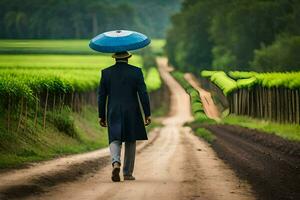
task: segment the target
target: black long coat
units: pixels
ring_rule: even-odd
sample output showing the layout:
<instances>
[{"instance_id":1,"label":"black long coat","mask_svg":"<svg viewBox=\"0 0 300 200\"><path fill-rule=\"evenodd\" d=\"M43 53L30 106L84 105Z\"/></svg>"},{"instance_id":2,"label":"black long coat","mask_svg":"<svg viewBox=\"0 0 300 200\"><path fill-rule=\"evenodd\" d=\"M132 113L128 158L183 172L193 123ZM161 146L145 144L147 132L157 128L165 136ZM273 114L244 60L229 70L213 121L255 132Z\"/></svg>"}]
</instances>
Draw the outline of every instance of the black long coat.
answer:
<instances>
[{"instance_id":1,"label":"black long coat","mask_svg":"<svg viewBox=\"0 0 300 200\"><path fill-rule=\"evenodd\" d=\"M144 113L144 117L147 117L151 115L150 110L149 98L141 69L137 67L130 65L125 62L116 62L116 64L112 66L102 70L100 85L98 91L98 104L99 118L105 118L108 124L109 142L110 143L115 140L126 141L147 140L147 136L141 109L138 98L139 98Z\"/></svg>"}]
</instances>

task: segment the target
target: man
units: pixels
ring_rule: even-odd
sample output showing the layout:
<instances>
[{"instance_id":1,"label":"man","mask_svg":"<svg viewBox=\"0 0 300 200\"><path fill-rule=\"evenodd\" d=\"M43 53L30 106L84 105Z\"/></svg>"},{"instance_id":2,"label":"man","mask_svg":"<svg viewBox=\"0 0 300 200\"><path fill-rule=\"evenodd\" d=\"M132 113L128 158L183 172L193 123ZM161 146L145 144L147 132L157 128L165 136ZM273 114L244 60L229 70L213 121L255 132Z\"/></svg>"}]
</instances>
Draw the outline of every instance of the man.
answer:
<instances>
[{"instance_id":1,"label":"man","mask_svg":"<svg viewBox=\"0 0 300 200\"><path fill-rule=\"evenodd\" d=\"M136 144L136 140L147 140L147 136L145 127L151 123L149 98L141 69L137 67L128 64L128 60L132 55L127 52L119 52L121 53L116 53L112 56L116 61L115 65L102 70L102 72L98 94L99 123L103 127L108 127L109 141L109 145L112 161L112 181L116 182L120 181L120 175L119 175L121 163L120 158L122 142L125 142L125 150L123 172L124 180L135 180L133 173L135 158ZM141 107L144 113L145 122L142 115Z\"/></svg>"}]
</instances>

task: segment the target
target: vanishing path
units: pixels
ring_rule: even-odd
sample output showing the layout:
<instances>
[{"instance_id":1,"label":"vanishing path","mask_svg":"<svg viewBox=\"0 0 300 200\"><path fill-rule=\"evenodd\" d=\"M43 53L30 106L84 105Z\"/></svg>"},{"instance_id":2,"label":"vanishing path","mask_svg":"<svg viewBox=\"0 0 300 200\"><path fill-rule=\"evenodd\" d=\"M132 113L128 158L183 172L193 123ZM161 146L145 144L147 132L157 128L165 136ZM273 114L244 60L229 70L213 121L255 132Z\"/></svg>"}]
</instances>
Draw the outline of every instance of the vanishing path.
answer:
<instances>
[{"instance_id":1,"label":"vanishing path","mask_svg":"<svg viewBox=\"0 0 300 200\"><path fill-rule=\"evenodd\" d=\"M114 183L110 180L111 170L111 166L108 159L104 160L105 163L103 167L97 168L94 172L75 180L48 187L43 192L33 195L27 195L27 199L67 199L78 200L87 199L91 200L96 199L103 200L107 199L111 200L116 199L141 200L152 199L173 200L246 200L254 199L251 190L248 185L237 178L232 170L221 160L216 155L209 145L192 134L191 129L182 125L186 122L192 120L190 109L189 97L182 88L170 75L166 59L158 58L159 70L164 81L170 89L171 97L171 108L170 115L163 122L164 126L151 133L151 140L142 147L140 149L137 154L134 175L138 180ZM37 170L26 170L26 177L29 179L31 172L38 176ZM66 170L69 166L65 165L58 169L61 171ZM3 185L0 177L0 192ZM81 154L83 161L86 154ZM45 168L42 173L47 173ZM6 181L10 178L6 175ZM55 166L55 160L54 160L52 165Z\"/></svg>"},{"instance_id":2,"label":"vanishing path","mask_svg":"<svg viewBox=\"0 0 300 200\"><path fill-rule=\"evenodd\" d=\"M208 117L212 119L219 120L220 116L220 114L217 108L212 99L210 92L207 91L202 88L199 83L196 79L193 74L189 73L186 73L184 76L185 79L189 82L191 86L197 90L200 96L203 106L205 112Z\"/></svg>"}]
</instances>

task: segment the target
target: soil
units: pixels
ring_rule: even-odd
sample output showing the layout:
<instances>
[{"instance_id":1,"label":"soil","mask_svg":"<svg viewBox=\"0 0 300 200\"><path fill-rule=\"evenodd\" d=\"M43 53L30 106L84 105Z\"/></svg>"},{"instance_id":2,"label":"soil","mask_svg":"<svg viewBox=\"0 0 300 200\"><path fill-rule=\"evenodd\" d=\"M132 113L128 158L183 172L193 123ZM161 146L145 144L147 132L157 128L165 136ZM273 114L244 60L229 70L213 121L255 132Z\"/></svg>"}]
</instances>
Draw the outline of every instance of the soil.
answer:
<instances>
[{"instance_id":1,"label":"soil","mask_svg":"<svg viewBox=\"0 0 300 200\"><path fill-rule=\"evenodd\" d=\"M250 182L260 199L271 200L295 200L300 199L300 143L285 140L275 135L270 134L255 130L231 125L209 125L207 127L217 138L212 145L218 156L226 161L238 173L240 177Z\"/></svg>"}]
</instances>

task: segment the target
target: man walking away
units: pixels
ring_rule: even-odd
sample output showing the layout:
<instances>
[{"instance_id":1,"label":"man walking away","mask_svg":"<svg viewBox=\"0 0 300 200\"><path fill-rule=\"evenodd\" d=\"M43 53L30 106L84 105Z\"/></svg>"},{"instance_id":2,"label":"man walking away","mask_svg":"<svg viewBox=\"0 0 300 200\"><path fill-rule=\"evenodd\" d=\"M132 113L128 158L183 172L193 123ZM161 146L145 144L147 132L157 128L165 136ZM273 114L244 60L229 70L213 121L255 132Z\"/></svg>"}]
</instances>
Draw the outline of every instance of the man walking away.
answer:
<instances>
[{"instance_id":1,"label":"man walking away","mask_svg":"<svg viewBox=\"0 0 300 200\"><path fill-rule=\"evenodd\" d=\"M116 182L120 181L120 175L119 175L121 164L120 156L121 152L122 142L125 142L125 150L123 172L124 180L135 180L133 173L135 159L136 145L136 140L147 140L147 135L145 127L151 123L149 98L141 69L137 67L128 64L128 60L132 55L127 52L119 52L121 53L116 53L112 56L117 62L112 66L102 70L102 72L98 94L98 100L99 122L102 127L108 127L109 141L109 145L112 161L112 181ZM142 106L143 113L141 110Z\"/></svg>"}]
</instances>

